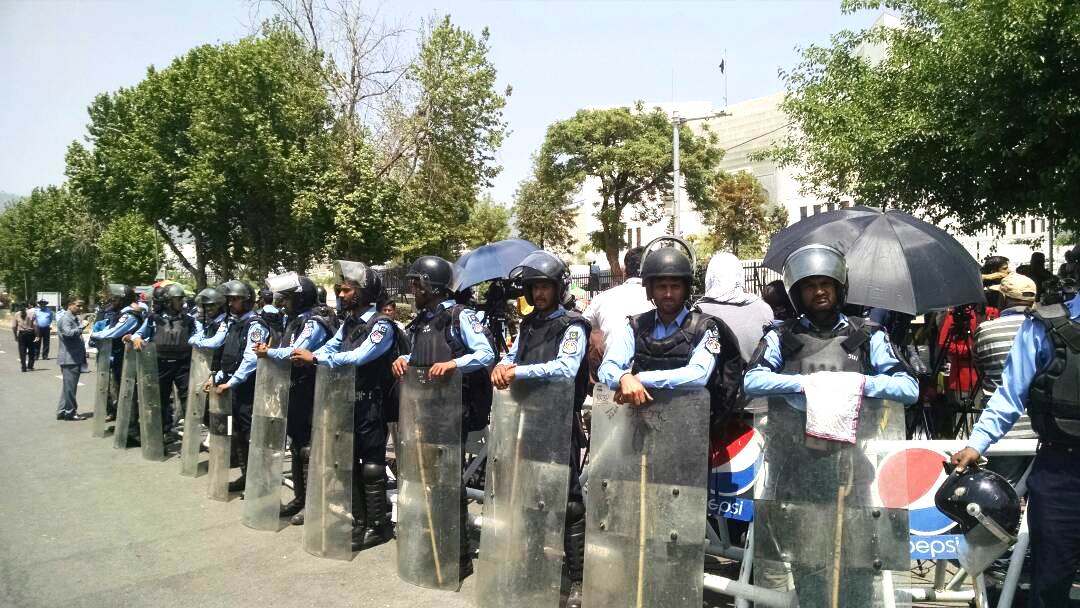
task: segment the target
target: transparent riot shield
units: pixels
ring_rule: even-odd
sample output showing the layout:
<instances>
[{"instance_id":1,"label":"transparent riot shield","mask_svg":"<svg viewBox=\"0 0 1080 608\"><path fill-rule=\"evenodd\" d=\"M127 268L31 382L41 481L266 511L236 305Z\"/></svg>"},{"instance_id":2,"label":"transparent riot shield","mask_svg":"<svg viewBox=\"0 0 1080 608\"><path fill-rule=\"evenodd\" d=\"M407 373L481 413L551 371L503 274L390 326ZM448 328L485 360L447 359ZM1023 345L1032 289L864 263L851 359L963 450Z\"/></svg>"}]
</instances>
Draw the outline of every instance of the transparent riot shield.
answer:
<instances>
[{"instance_id":1,"label":"transparent riot shield","mask_svg":"<svg viewBox=\"0 0 1080 608\"><path fill-rule=\"evenodd\" d=\"M665 608L702 606L707 499L709 395L705 389L680 390L648 389L654 400L639 409L614 403L610 389L599 384L594 388L589 475L584 590L584 605Z\"/></svg>"},{"instance_id":2,"label":"transparent riot shield","mask_svg":"<svg viewBox=\"0 0 1080 608\"><path fill-rule=\"evenodd\" d=\"M311 448L304 514L303 547L308 553L325 558L348 560L352 558L351 538L353 523L352 515L354 454L354 420L356 369L350 366L334 369L319 365L316 372Z\"/></svg>"},{"instance_id":3,"label":"transparent riot shield","mask_svg":"<svg viewBox=\"0 0 1080 608\"><path fill-rule=\"evenodd\" d=\"M129 342L125 346L122 366L121 379L117 399L116 414L114 430L114 448L126 450L133 407L135 407L138 364L135 350Z\"/></svg>"},{"instance_id":4,"label":"transparent riot shield","mask_svg":"<svg viewBox=\"0 0 1080 608\"><path fill-rule=\"evenodd\" d=\"M290 361L261 358L257 364L250 444L242 521L244 525L257 530L278 531L282 526L280 511L280 491L282 486L284 453L292 367Z\"/></svg>"},{"instance_id":5,"label":"transparent riot shield","mask_svg":"<svg viewBox=\"0 0 1080 608\"><path fill-rule=\"evenodd\" d=\"M229 494L228 488L231 463L232 399L229 392L219 395L212 388L209 393L209 456L208 479L208 497L214 500L227 501Z\"/></svg>"},{"instance_id":6,"label":"transparent riot shield","mask_svg":"<svg viewBox=\"0 0 1080 608\"><path fill-rule=\"evenodd\" d=\"M198 475L200 458L201 426L207 401L207 395L203 391L203 386L210 374L209 370L212 351L193 347L190 365L188 395L184 416L183 433L180 455L181 475L194 477Z\"/></svg>"},{"instance_id":7,"label":"transparent riot shield","mask_svg":"<svg viewBox=\"0 0 1080 608\"><path fill-rule=\"evenodd\" d=\"M461 375L457 372L434 379L428 379L428 368L409 367L403 379L400 400L399 427L401 451L398 455L399 478L397 560L399 577L404 581L421 587L456 590L460 587L459 572L462 495L462 392Z\"/></svg>"},{"instance_id":8,"label":"transparent riot shield","mask_svg":"<svg viewBox=\"0 0 1080 608\"><path fill-rule=\"evenodd\" d=\"M141 453L145 459L159 461L164 460L163 424L161 407L159 377L156 347L153 343L144 342L140 351L135 351L138 363L138 403L140 414Z\"/></svg>"},{"instance_id":9,"label":"transparent riot shield","mask_svg":"<svg viewBox=\"0 0 1080 608\"><path fill-rule=\"evenodd\" d=\"M105 437L106 431L106 422L112 375L110 368L110 362L112 346L112 340L98 340L95 361L95 394L94 413L91 427L92 437Z\"/></svg>"},{"instance_id":10,"label":"transparent riot shield","mask_svg":"<svg viewBox=\"0 0 1080 608\"><path fill-rule=\"evenodd\" d=\"M905 595L895 593L895 578L904 578L910 567L908 511L881 506L876 483L907 484L905 468L898 461L889 467L888 479L877 479L878 456L866 446L875 439L904 439L905 429L903 406L894 402L865 398L859 416L855 444L827 441L806 436L806 413L792 407L782 396L769 399L768 413L755 422L765 439L766 475L761 493L755 500L754 539L755 567L774 572L789 570L792 576L786 590L794 587L801 608L833 608L837 606L886 607L911 605Z\"/></svg>"},{"instance_id":11,"label":"transparent riot shield","mask_svg":"<svg viewBox=\"0 0 1080 608\"><path fill-rule=\"evenodd\" d=\"M484 607L557 608L559 604L564 552L563 536L570 469L574 385L571 381L521 380L513 383L510 389L495 391L489 430L482 532L476 587L477 605Z\"/></svg>"}]
</instances>

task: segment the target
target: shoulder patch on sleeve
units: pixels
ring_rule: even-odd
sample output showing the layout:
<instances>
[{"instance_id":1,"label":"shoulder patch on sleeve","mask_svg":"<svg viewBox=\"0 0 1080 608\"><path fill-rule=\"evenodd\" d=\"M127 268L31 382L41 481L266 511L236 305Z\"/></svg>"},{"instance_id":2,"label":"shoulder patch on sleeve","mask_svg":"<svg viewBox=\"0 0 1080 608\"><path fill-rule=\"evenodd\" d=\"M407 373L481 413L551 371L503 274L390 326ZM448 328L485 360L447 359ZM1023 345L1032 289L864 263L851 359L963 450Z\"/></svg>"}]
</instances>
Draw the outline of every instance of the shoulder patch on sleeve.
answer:
<instances>
[{"instance_id":1,"label":"shoulder patch on sleeve","mask_svg":"<svg viewBox=\"0 0 1080 608\"><path fill-rule=\"evenodd\" d=\"M292 343L297 344L307 339L312 335L314 331L313 322L309 321L305 323L302 331Z\"/></svg>"},{"instance_id":2,"label":"shoulder patch on sleeve","mask_svg":"<svg viewBox=\"0 0 1080 608\"><path fill-rule=\"evenodd\" d=\"M255 343L264 342L268 334L267 330L257 323L253 323L249 329L248 338L249 342Z\"/></svg>"},{"instance_id":3,"label":"shoulder patch on sleeve","mask_svg":"<svg viewBox=\"0 0 1080 608\"><path fill-rule=\"evenodd\" d=\"M370 341L374 344L380 343L387 334L387 325L383 322L378 322L373 328L369 336Z\"/></svg>"},{"instance_id":4,"label":"shoulder patch on sleeve","mask_svg":"<svg viewBox=\"0 0 1080 608\"><path fill-rule=\"evenodd\" d=\"M715 355L719 354L721 351L721 345L719 340L717 331L714 329L710 329L706 334L705 348L709 352Z\"/></svg>"}]
</instances>

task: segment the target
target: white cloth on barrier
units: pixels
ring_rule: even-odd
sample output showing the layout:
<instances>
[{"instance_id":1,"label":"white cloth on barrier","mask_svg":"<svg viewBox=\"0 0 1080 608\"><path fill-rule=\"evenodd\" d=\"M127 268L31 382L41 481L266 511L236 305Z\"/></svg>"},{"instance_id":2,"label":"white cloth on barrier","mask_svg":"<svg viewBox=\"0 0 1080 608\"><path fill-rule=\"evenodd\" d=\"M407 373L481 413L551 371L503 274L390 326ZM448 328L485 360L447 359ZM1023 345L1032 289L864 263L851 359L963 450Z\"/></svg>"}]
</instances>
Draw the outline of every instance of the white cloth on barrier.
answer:
<instances>
[{"instance_id":1,"label":"white cloth on barrier","mask_svg":"<svg viewBox=\"0 0 1080 608\"><path fill-rule=\"evenodd\" d=\"M852 372L816 372L804 377L803 386L806 398L806 434L816 438L855 444L857 426L862 403L865 378L863 374Z\"/></svg>"}]
</instances>

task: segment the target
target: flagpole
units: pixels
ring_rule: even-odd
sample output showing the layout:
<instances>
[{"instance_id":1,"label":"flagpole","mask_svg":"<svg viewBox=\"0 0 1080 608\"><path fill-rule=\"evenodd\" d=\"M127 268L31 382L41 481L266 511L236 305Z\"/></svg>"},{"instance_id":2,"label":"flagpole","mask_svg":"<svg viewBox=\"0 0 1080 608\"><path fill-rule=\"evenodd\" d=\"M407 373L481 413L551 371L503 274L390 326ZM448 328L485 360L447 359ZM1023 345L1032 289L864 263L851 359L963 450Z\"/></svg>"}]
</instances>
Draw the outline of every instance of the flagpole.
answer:
<instances>
[{"instance_id":1,"label":"flagpole","mask_svg":"<svg viewBox=\"0 0 1080 608\"><path fill-rule=\"evenodd\" d=\"M721 64L722 68L722 72L724 76L724 104L725 110L728 106L728 81L726 61L726 48L725 48Z\"/></svg>"}]
</instances>

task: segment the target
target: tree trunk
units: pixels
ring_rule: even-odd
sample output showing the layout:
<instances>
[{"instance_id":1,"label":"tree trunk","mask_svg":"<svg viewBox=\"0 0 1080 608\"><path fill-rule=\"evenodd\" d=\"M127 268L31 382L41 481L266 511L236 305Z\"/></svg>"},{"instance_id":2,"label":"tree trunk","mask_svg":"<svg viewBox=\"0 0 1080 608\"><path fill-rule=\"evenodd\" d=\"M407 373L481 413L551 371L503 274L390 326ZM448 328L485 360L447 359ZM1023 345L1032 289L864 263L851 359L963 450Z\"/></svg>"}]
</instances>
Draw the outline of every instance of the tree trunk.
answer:
<instances>
[{"instance_id":1,"label":"tree trunk","mask_svg":"<svg viewBox=\"0 0 1080 608\"><path fill-rule=\"evenodd\" d=\"M613 277L622 277L622 270L619 258L619 249L609 244L606 248L604 252L611 268L611 273Z\"/></svg>"}]
</instances>

